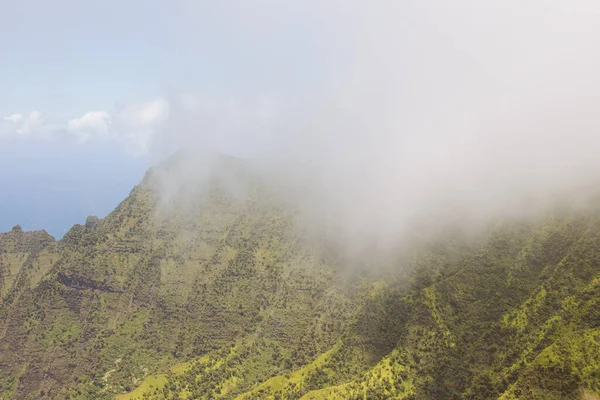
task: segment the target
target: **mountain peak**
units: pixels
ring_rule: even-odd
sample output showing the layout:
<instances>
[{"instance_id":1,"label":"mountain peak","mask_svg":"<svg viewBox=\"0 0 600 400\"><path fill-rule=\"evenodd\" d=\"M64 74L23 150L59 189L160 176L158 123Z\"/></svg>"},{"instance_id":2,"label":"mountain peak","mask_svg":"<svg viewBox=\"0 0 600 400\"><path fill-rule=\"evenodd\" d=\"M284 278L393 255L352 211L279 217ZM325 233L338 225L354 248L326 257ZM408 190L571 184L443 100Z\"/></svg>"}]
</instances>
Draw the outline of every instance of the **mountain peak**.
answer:
<instances>
[{"instance_id":1,"label":"mountain peak","mask_svg":"<svg viewBox=\"0 0 600 400\"><path fill-rule=\"evenodd\" d=\"M100 218L99 218L96 216L87 216L85 224L86 228L91 228L95 226L100 222Z\"/></svg>"}]
</instances>

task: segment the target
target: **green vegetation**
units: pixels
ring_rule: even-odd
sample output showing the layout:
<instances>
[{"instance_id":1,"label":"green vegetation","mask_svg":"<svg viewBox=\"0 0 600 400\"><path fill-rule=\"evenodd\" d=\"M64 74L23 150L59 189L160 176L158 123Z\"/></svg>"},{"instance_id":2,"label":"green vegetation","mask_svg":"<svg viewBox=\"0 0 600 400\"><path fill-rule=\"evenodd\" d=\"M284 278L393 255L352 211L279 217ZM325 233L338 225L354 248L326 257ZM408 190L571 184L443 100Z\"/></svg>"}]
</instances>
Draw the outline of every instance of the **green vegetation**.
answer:
<instances>
[{"instance_id":1,"label":"green vegetation","mask_svg":"<svg viewBox=\"0 0 600 400\"><path fill-rule=\"evenodd\" d=\"M44 232L24 232L18 227L0 236L0 399L266 399L594 399L600 392L600 213L596 203L577 209L561 209L535 220L503 220L493 226L475 241L455 232L411 247L411 257L399 255L393 267L371 272L360 270L348 271L335 255L309 245L295 224L295 213L256 178L243 178L247 185L243 195L229 196L216 178L196 200L165 207L154 190L152 171L106 219L89 218L85 225L76 225L58 242Z\"/></svg>"}]
</instances>

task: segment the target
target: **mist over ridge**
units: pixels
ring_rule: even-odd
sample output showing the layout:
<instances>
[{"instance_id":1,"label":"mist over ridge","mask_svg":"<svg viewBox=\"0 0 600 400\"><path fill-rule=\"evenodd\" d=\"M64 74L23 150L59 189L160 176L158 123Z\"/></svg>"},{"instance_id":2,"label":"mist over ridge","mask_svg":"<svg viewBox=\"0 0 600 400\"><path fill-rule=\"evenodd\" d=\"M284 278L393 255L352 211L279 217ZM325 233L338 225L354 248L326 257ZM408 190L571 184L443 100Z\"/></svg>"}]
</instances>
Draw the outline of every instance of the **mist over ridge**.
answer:
<instances>
[{"instance_id":1,"label":"mist over ridge","mask_svg":"<svg viewBox=\"0 0 600 400\"><path fill-rule=\"evenodd\" d=\"M61 216L47 204L76 212L72 204L85 203L88 210L60 239L21 220L0 231L0 399L141 400L245 400L600 399L600 51L600 3L586 0L477 1L247 0L148 2L25 1L5 6L0 16L0 41L9 56L0 65L0 87L10 94L0 97L0 189L19 208L0 201L7 222L39 203L38 213L56 221ZM120 201L112 211L91 205L110 205L116 193ZM82 187L90 197L76 198Z\"/></svg>"},{"instance_id":2,"label":"mist over ridge","mask_svg":"<svg viewBox=\"0 0 600 400\"><path fill-rule=\"evenodd\" d=\"M462 220L474 224L493 215L532 215L560 196L583 198L595 192L600 172L600 114L597 109L600 102L600 54L595 50L600 42L600 6L593 2L488 2L462 1L445 4L434 2L299 2L284 6L265 0L225 21L252 39L263 40L265 48L273 44L268 35L294 17L318 34L326 67L320 72L323 82L301 88L281 85L275 90L234 92L229 96L211 96L208 92L170 96L170 120L156 140L155 154L159 159L164 148L181 149L188 157L161 185L164 197L172 197L178 189L202 180L218 154L230 154L252 160L279 188L286 188L310 221L326 221L339 228L338 232L353 242L369 239L394 242L416 221L428 220L435 224ZM274 67L267 64L264 71L272 73ZM235 9L236 1L223 6Z\"/></svg>"}]
</instances>

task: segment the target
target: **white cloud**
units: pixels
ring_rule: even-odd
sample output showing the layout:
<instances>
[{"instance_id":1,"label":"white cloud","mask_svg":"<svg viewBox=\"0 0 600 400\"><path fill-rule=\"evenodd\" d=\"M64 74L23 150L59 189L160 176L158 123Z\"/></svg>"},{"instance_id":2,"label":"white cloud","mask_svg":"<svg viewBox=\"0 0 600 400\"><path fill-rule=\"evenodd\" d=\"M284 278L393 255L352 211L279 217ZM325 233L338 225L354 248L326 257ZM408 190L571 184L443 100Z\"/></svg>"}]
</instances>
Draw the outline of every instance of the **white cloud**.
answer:
<instances>
[{"instance_id":1,"label":"white cloud","mask_svg":"<svg viewBox=\"0 0 600 400\"><path fill-rule=\"evenodd\" d=\"M28 114L16 113L0 118L0 138L14 138L18 137L32 139L40 138L51 139L63 138L67 137L76 138L80 144L91 143L98 139L112 141L124 147L134 155L143 155L149 151L159 130L169 118L170 112L170 103L161 97L153 100L145 102L130 104L112 113L102 110L96 110L90 111L78 117L72 118L65 122L53 125L48 124L39 111L33 111Z\"/></svg>"},{"instance_id":2,"label":"white cloud","mask_svg":"<svg viewBox=\"0 0 600 400\"><path fill-rule=\"evenodd\" d=\"M23 119L23 115L16 113L5 117L0 121L0 138L14 136L20 124Z\"/></svg>"},{"instance_id":3,"label":"white cloud","mask_svg":"<svg viewBox=\"0 0 600 400\"><path fill-rule=\"evenodd\" d=\"M9 121L13 123L18 123L23 120L23 115L18 113L16 113L9 116L5 117L5 121Z\"/></svg>"},{"instance_id":4,"label":"white cloud","mask_svg":"<svg viewBox=\"0 0 600 400\"><path fill-rule=\"evenodd\" d=\"M127 106L120 112L119 116L123 121L125 123L133 127L146 127L158 124L168 119L170 109L169 104L165 99L159 98L152 101L142 103L134 104Z\"/></svg>"},{"instance_id":5,"label":"white cloud","mask_svg":"<svg viewBox=\"0 0 600 400\"><path fill-rule=\"evenodd\" d=\"M148 101L130 104L112 111L102 110L91 110L79 116L54 124L49 124L38 110L27 113L16 113L0 118L0 138L20 137L35 140L40 138L56 140L75 141L81 145L93 145L99 141L108 141L123 147L130 153L137 156L155 152L163 154L163 141L172 141L172 137L179 135L178 131L193 132L186 145L195 145L197 141L212 137L211 144L223 151L229 147L235 147L237 142L244 143L240 146L244 151L251 147L255 148L261 137L261 132L266 135L278 111L277 102L269 96L255 96L250 98L230 96L216 98L188 92L168 99L160 97ZM252 147L242 139L248 135L248 129L252 130L254 139Z\"/></svg>"},{"instance_id":6,"label":"white cloud","mask_svg":"<svg viewBox=\"0 0 600 400\"><path fill-rule=\"evenodd\" d=\"M78 118L68 120L67 130L79 138L80 143L84 143L96 138L102 138L118 142L134 155L141 155L146 153L149 149L160 125L168 119L170 108L167 100L160 98L145 102L130 104L115 112L114 117L106 111L91 111Z\"/></svg>"},{"instance_id":7,"label":"white cloud","mask_svg":"<svg viewBox=\"0 0 600 400\"><path fill-rule=\"evenodd\" d=\"M110 132L111 124L111 117L109 113L105 111L90 111L80 117L69 120L67 127L68 131L78 136L81 142L85 142L91 137L97 135L107 136Z\"/></svg>"},{"instance_id":8,"label":"white cloud","mask_svg":"<svg viewBox=\"0 0 600 400\"><path fill-rule=\"evenodd\" d=\"M42 115L39 111L32 111L26 116L20 113L15 113L3 118L2 124L0 126L0 137L37 137L48 138L50 130L50 128L46 123Z\"/></svg>"},{"instance_id":9,"label":"white cloud","mask_svg":"<svg viewBox=\"0 0 600 400\"><path fill-rule=\"evenodd\" d=\"M125 107L118 113L116 122L118 126L116 128L118 140L134 155L142 155L148 153L161 126L164 123L169 119L170 111L170 103L161 97L151 101L140 103L132 104Z\"/></svg>"},{"instance_id":10,"label":"white cloud","mask_svg":"<svg viewBox=\"0 0 600 400\"><path fill-rule=\"evenodd\" d=\"M43 136L45 135L45 131L44 120L40 111L32 111L24 120L19 130L16 132L21 135L26 135L40 134Z\"/></svg>"}]
</instances>

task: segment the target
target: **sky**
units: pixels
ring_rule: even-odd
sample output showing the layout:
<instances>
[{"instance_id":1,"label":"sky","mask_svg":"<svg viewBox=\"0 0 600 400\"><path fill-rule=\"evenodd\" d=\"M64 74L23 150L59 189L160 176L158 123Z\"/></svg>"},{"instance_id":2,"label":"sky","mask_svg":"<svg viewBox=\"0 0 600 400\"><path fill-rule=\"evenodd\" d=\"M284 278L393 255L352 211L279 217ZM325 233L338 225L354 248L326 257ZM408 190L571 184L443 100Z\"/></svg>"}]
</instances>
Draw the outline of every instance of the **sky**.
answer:
<instances>
[{"instance_id":1,"label":"sky","mask_svg":"<svg viewBox=\"0 0 600 400\"><path fill-rule=\"evenodd\" d=\"M600 3L590 0L474 1L311 0L282 2L273 0L178 1L0 1L0 189L0 232L19 222L25 229L44 228L58 237L73 223L82 223L88 214L107 215L141 178L147 168L181 148L201 158L213 153L230 153L278 165L279 181L292 185L309 184L305 201L307 214L337 219L347 232L380 232L395 229L416 215L451 208L491 211L513 207L517 197L596 184L599 175L600 87ZM198 178L198 163L194 162L169 179L169 191ZM296 181L298 164L315 174Z\"/></svg>"},{"instance_id":2,"label":"sky","mask_svg":"<svg viewBox=\"0 0 600 400\"><path fill-rule=\"evenodd\" d=\"M210 2L105 1L101 2L59 1L17 1L5 0L1 2L0 29L0 144L0 231L6 231L19 222L25 229L46 229L58 238L74 223L82 223L89 214L104 216L118 204L140 180L148 167L177 147L153 145L153 140L169 116L171 109L168 98L195 94L225 102L245 93L266 93L279 87L292 90L316 78L310 72L320 67L319 47L306 21L296 20L296 26L273 26L279 35L273 38L270 32L255 30L252 37L246 36L238 13L246 13L244 2L223 2L224 6L217 6Z\"/></svg>"}]
</instances>

